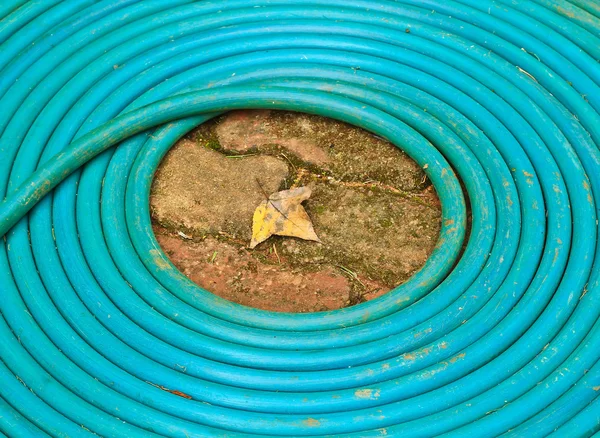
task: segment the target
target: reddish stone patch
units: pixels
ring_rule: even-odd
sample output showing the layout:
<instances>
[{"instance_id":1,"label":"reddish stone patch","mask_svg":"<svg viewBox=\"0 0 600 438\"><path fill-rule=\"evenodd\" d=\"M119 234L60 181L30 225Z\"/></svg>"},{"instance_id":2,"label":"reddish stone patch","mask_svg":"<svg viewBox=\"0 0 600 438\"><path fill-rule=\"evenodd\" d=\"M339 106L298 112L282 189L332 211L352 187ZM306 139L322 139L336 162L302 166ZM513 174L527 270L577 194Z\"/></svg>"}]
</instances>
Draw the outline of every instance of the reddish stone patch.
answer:
<instances>
[{"instance_id":1,"label":"reddish stone patch","mask_svg":"<svg viewBox=\"0 0 600 438\"><path fill-rule=\"evenodd\" d=\"M259 263L248 251L210 237L200 242L185 241L176 235L172 235L162 228L155 227L158 242L179 270L200 286L226 299L251 307L283 312L310 312L332 310L348 305L352 288L349 280L343 274L328 267L311 272L290 270L286 265ZM276 257L273 253L270 258L276 263Z\"/></svg>"},{"instance_id":2,"label":"reddish stone patch","mask_svg":"<svg viewBox=\"0 0 600 438\"><path fill-rule=\"evenodd\" d=\"M253 148L260 148L265 145L274 144L286 149L302 160L317 165L321 165L329 162L330 158L326 151L321 148L312 140L292 134L283 137L277 130L277 126L269 121L270 111L264 110L245 110L231 112L217 125L215 129L220 145L226 150L245 152ZM306 130L311 128L300 124L298 128Z\"/></svg>"},{"instance_id":3,"label":"reddish stone patch","mask_svg":"<svg viewBox=\"0 0 600 438\"><path fill-rule=\"evenodd\" d=\"M268 127L267 122L270 110L245 110L243 111L234 111L228 114L226 118L222 120L216 128L216 132L221 146L226 149L244 152L258 145L263 144L268 134Z\"/></svg>"}]
</instances>

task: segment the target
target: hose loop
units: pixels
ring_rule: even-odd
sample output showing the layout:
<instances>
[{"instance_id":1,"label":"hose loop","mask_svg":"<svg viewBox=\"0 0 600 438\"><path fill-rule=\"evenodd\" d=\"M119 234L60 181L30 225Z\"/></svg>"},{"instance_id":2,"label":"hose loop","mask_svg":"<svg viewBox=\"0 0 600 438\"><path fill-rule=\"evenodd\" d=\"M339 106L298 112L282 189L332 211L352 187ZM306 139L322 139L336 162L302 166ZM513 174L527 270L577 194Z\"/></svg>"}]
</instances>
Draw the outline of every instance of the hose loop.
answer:
<instances>
[{"instance_id":1,"label":"hose loop","mask_svg":"<svg viewBox=\"0 0 600 438\"><path fill-rule=\"evenodd\" d=\"M600 430L600 245L598 222L600 199L600 8L593 0L226 0L117 0L37 1L9 0L0 5L0 337L0 433L9 436L213 437L260 436L590 436ZM330 117L359 126L391 141L424 168L442 203L442 227L435 250L419 272L383 297L350 308L309 314L274 313L233 304L195 285L172 265L152 234L148 199L155 170L171 146L194 127L232 109L287 109Z\"/></svg>"}]
</instances>

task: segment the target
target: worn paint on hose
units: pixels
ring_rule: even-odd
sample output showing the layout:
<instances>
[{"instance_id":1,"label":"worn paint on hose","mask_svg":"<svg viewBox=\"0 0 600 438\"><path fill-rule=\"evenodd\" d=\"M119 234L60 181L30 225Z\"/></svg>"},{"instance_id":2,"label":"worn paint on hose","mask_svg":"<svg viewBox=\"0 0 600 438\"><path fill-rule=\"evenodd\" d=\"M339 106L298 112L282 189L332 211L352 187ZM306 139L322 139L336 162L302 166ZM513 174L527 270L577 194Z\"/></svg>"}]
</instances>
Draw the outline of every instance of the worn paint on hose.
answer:
<instances>
[{"instance_id":1,"label":"worn paint on hose","mask_svg":"<svg viewBox=\"0 0 600 438\"><path fill-rule=\"evenodd\" d=\"M0 433L9 436L247 436L590 436L600 430L600 314L598 212L600 188L600 10L594 0L327 0L172 0L37 1L9 0L0 5L0 231ZM392 141L425 169L442 202L442 228L436 248L424 267L404 284L376 300L340 310L310 314L271 313L234 304L203 290L177 271L159 247L152 232L148 199L154 171L170 147L195 126L225 111L244 108L284 109L321 115L352 123ZM466 196L472 212L468 236Z\"/></svg>"}]
</instances>

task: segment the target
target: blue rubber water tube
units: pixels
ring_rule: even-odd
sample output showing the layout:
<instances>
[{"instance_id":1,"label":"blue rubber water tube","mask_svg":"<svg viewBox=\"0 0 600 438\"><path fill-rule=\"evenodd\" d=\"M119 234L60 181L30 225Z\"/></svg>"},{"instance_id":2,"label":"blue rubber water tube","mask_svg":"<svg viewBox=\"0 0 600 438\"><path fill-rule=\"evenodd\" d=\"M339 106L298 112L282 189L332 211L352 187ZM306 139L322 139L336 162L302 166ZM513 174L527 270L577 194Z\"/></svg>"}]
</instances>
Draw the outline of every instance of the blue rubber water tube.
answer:
<instances>
[{"instance_id":1,"label":"blue rubber water tube","mask_svg":"<svg viewBox=\"0 0 600 438\"><path fill-rule=\"evenodd\" d=\"M228 436L591 436L600 431L600 324L598 210L600 187L600 7L592 0L451 1L431 0L173 0L33 1L13 0L0 4L0 290L0 433L9 436ZM224 112L244 108L284 109L321 115L351 123L386 138L415 159L431 180L442 203L442 225L437 245L424 267L406 282L376 300L340 310L307 314L272 313L227 302L194 284L173 266L152 235L148 198L155 170L171 146L194 127ZM467 236L467 196L473 225ZM190 399L162 390L160 386L184 392Z\"/></svg>"}]
</instances>

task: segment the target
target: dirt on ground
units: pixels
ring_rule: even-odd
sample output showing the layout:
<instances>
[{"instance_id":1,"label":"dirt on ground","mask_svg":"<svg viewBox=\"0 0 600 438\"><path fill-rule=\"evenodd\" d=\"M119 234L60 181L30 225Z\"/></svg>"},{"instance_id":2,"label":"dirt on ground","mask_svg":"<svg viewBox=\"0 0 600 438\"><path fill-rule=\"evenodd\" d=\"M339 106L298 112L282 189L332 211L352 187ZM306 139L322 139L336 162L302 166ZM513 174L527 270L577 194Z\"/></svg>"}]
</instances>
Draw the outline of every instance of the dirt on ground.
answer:
<instances>
[{"instance_id":1,"label":"dirt on ground","mask_svg":"<svg viewBox=\"0 0 600 438\"><path fill-rule=\"evenodd\" d=\"M273 311L310 312L337 309L375 298L404 282L421 267L435 246L440 227L440 205L434 190L417 164L390 143L358 128L326 118L290 112L252 110L231 112L199 127L177 143L163 160L155 178L151 198L151 207L157 239L174 264L192 280L213 293L240 304ZM271 192L308 185L314 193L304 205L322 243L274 236L252 250L248 249L252 233L252 217L255 209Z\"/></svg>"}]
</instances>

